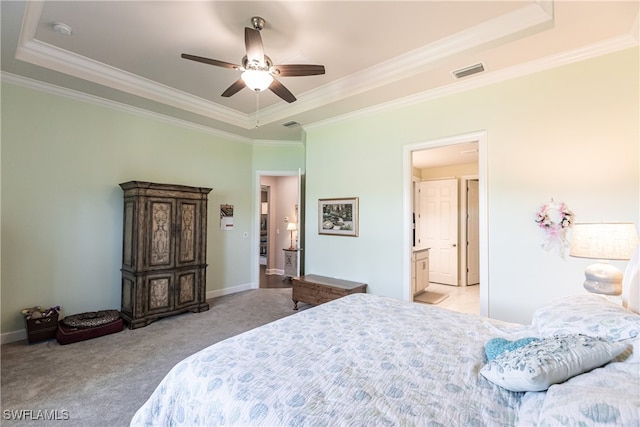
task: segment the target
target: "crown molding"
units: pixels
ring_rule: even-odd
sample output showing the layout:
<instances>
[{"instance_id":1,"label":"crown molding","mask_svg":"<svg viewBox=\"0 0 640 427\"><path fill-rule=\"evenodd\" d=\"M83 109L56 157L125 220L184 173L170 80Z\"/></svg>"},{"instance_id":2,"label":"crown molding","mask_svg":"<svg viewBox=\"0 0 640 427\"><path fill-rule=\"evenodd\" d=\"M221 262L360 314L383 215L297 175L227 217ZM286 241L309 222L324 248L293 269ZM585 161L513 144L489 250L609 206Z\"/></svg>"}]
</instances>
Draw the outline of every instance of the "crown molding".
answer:
<instances>
[{"instance_id":1,"label":"crown molding","mask_svg":"<svg viewBox=\"0 0 640 427\"><path fill-rule=\"evenodd\" d=\"M249 115L227 108L201 98L122 70L51 45L35 39L36 32L41 13L45 2L27 2L15 57L20 60L92 82L191 112L247 129L252 129L254 125L250 120Z\"/></svg>"},{"instance_id":2,"label":"crown molding","mask_svg":"<svg viewBox=\"0 0 640 427\"><path fill-rule=\"evenodd\" d=\"M139 76L70 52L37 40L30 40L25 42L16 49L16 58L20 60L128 93L217 120L223 121L243 128L250 129L255 125L250 124L249 116L221 106L201 98Z\"/></svg>"},{"instance_id":3,"label":"crown molding","mask_svg":"<svg viewBox=\"0 0 640 427\"><path fill-rule=\"evenodd\" d=\"M399 79L398 63L407 68L404 73L420 73L436 59L483 43L543 24L553 22L553 1L541 0L509 14L436 43L370 68L355 76L350 76L300 95L297 102L293 105L280 103L260 111L260 121L265 124L367 91ZM43 2L27 2L18 49L21 55L39 57L44 61L57 66L67 66L81 74L83 70L105 80L99 83L114 88L109 82L115 82L123 85L119 89L246 129L255 128L255 114L246 115L203 99L156 83L71 53L33 39L42 8ZM637 15L629 34L589 46L498 71L481 74L442 87L302 126L304 130L400 108L458 93L625 49L639 45L639 19ZM267 145L298 145L300 141L255 140L176 118L58 86L3 72L0 75L2 81L110 108L196 130L220 137L250 144ZM62 71L87 80L86 76ZM143 92L138 93L133 89L141 87ZM136 86L131 90L125 89L129 85ZM177 100L177 105L173 104L170 100Z\"/></svg>"},{"instance_id":4,"label":"crown molding","mask_svg":"<svg viewBox=\"0 0 640 427\"><path fill-rule=\"evenodd\" d=\"M360 73L339 80L299 95L296 103L292 105L281 103L260 110L260 121L264 124L274 123L292 115L298 114L386 85L422 72L431 64L450 55L474 48L553 21L552 10L552 0L540 0L514 11L372 67ZM133 74L37 40L35 36L44 2L27 2L16 53L16 58L36 65L119 90L216 120L222 121L247 130L255 127L257 113L245 114L221 105Z\"/></svg>"},{"instance_id":5,"label":"crown molding","mask_svg":"<svg viewBox=\"0 0 640 427\"><path fill-rule=\"evenodd\" d=\"M253 144L257 146L274 146L285 147L300 146L304 144L301 141L293 140L262 140L258 139L253 141Z\"/></svg>"},{"instance_id":6,"label":"crown molding","mask_svg":"<svg viewBox=\"0 0 640 427\"><path fill-rule=\"evenodd\" d=\"M289 116L301 113L372 90L421 73L431 65L444 58L502 39L511 35L536 28L553 22L552 0L537 2L465 30L443 39L368 68L354 75L351 75L299 95L300 104L291 106L279 104L266 108L260 112L261 121L268 123L277 121Z\"/></svg>"},{"instance_id":7,"label":"crown molding","mask_svg":"<svg viewBox=\"0 0 640 427\"><path fill-rule=\"evenodd\" d=\"M628 36L622 36L579 49L563 53L506 69L481 75L440 88L431 90L336 117L302 126L305 131L332 124L401 108L474 89L584 60L638 46L637 28L638 18L632 31ZM293 141L254 140L218 130L214 128L179 119L103 98L6 72L0 72L0 79L4 82L56 95L109 108L202 132L219 137L249 144L280 146L288 146L297 145L302 142Z\"/></svg>"},{"instance_id":8,"label":"crown molding","mask_svg":"<svg viewBox=\"0 0 640 427\"><path fill-rule=\"evenodd\" d=\"M637 33L632 31L629 35L619 37L579 49L563 53L506 69L479 75L444 87L424 92L325 120L302 126L305 131L354 119L394 110L497 83L600 56L638 46ZM168 116L118 102L6 72L0 72L0 81L83 102L89 103L202 132L219 137L248 144L279 146L292 146L302 144L298 141L254 140L206 126ZM633 28L637 28L637 21Z\"/></svg>"},{"instance_id":9,"label":"crown molding","mask_svg":"<svg viewBox=\"0 0 640 427\"><path fill-rule=\"evenodd\" d=\"M475 89L543 71L601 56L638 46L638 40L632 33L614 38L595 44L504 69L490 73L476 75L468 79L453 83L448 85L377 105L325 120L301 126L306 131L332 124L394 110Z\"/></svg>"}]
</instances>

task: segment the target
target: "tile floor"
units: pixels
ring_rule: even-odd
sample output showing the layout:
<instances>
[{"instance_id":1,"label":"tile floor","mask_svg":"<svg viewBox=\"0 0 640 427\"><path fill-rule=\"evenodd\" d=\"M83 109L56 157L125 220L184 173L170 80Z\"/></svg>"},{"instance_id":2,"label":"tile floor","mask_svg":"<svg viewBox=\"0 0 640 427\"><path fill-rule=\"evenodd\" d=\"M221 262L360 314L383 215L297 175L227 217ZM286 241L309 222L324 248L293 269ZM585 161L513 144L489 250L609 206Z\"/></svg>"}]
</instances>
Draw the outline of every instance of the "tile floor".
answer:
<instances>
[{"instance_id":1,"label":"tile floor","mask_svg":"<svg viewBox=\"0 0 640 427\"><path fill-rule=\"evenodd\" d=\"M431 283L427 289L428 291L444 293L448 294L450 296L437 305L437 306L455 311L474 314L480 314L479 291L479 286L452 286L433 283Z\"/></svg>"}]
</instances>

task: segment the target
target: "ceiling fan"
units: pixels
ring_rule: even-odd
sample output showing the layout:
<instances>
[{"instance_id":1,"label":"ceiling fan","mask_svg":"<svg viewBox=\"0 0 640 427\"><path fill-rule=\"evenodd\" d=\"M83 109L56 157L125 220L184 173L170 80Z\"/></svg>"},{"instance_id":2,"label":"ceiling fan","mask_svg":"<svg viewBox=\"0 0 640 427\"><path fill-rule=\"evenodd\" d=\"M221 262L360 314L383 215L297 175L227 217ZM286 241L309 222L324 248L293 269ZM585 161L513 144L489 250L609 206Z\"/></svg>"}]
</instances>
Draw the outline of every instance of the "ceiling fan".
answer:
<instances>
[{"instance_id":1,"label":"ceiling fan","mask_svg":"<svg viewBox=\"0 0 640 427\"><path fill-rule=\"evenodd\" d=\"M242 60L242 65L239 65L217 60L183 53L180 57L187 59L211 65L243 71L241 77L224 91L221 96L230 97L246 87L258 92L268 89L284 100L290 103L296 101L296 97L281 83L274 77L278 76L283 77L321 75L325 73L324 65L299 64L273 65L271 59L264 53L260 30L264 29L265 21L262 17L253 17L251 21L254 28L245 27L245 40L246 54Z\"/></svg>"}]
</instances>

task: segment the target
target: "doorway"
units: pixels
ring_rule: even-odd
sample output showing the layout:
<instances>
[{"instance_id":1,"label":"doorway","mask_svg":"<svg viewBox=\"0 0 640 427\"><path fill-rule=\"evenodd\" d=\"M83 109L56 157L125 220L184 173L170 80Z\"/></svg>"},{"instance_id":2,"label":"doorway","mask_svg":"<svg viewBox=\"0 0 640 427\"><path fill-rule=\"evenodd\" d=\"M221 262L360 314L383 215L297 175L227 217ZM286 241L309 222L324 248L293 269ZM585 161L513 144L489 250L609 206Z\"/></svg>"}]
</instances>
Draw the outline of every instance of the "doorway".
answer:
<instances>
[{"instance_id":1,"label":"doorway","mask_svg":"<svg viewBox=\"0 0 640 427\"><path fill-rule=\"evenodd\" d=\"M261 268L261 278L263 268L266 270L268 256L269 238L269 205L270 187L266 185L261 185L260 220L260 232L259 257L259 261Z\"/></svg>"},{"instance_id":2,"label":"doorway","mask_svg":"<svg viewBox=\"0 0 640 427\"><path fill-rule=\"evenodd\" d=\"M453 178L458 184L461 193L458 225L459 235L457 254L460 262L455 271L458 273L457 286L444 286L455 291L450 294L455 295L464 290L465 286L477 283L475 300L479 306L479 314L489 316L488 297L487 223L486 216L486 132L478 132L470 134L462 135L405 146L404 171L405 175L404 220L406 248L403 272L405 299L412 300L411 256L415 248L418 220L414 218L415 193L414 188L422 181L441 181ZM469 163L469 158L474 157L475 169L461 168L451 158L452 153L462 158L456 162L460 164ZM421 166L416 159L420 157L429 157L432 163ZM430 270L438 267L437 263L430 262ZM434 283L434 287L441 286Z\"/></svg>"},{"instance_id":3,"label":"doorway","mask_svg":"<svg viewBox=\"0 0 640 427\"><path fill-rule=\"evenodd\" d=\"M302 201L301 190L302 184L301 171L280 171L272 172L258 171L256 177L256 195L255 222L252 247L253 265L253 288L272 288L291 287L291 282L284 274L285 254L284 250L293 246L293 242L302 249L299 237L303 234L304 230L302 211L300 206ZM287 231L291 224L295 224L296 231ZM298 259L298 265L303 261Z\"/></svg>"}]
</instances>

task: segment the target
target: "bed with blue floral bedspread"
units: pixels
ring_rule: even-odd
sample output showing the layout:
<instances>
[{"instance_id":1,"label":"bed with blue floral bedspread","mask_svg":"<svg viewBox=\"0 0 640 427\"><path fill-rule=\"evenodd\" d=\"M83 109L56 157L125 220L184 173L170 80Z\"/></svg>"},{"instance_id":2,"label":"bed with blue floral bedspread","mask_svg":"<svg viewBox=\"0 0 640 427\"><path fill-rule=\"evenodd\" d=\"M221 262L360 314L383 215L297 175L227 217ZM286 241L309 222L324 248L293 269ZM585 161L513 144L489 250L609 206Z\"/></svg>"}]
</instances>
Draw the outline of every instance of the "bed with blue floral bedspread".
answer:
<instances>
[{"instance_id":1,"label":"bed with blue floral bedspread","mask_svg":"<svg viewBox=\"0 0 640 427\"><path fill-rule=\"evenodd\" d=\"M555 391L560 406L548 398L556 384L544 392L547 382L570 387L569 394L584 388L592 369L606 365L604 376L617 379L624 374L626 391L640 385L638 364L633 355L640 328L640 316L619 308L606 316L628 316L622 332L615 322L616 337L608 340L605 329L585 335L579 323L589 323L591 313L581 317L573 313L575 328L558 334L543 327L545 323L556 321L547 311L537 316L537 324L519 325L451 311L437 307L368 294L353 294L287 317L215 344L183 360L171 370L132 420L131 426L207 426L226 425L249 426L380 426L501 426L524 425L638 425L637 397L620 392L622 403L611 399L610 383L597 376L593 378L592 405L573 407L563 400L572 398L562 390ZM520 340L524 345L487 358L486 344L496 337L510 342ZM594 310L609 302L599 296L581 295L580 299L595 297ZM535 384L536 390L518 390L523 382ZM555 309L566 312L567 304L563 303ZM583 300L570 303L582 308ZM583 381L572 385L570 378ZM519 370L528 378L518 378Z\"/></svg>"}]
</instances>

